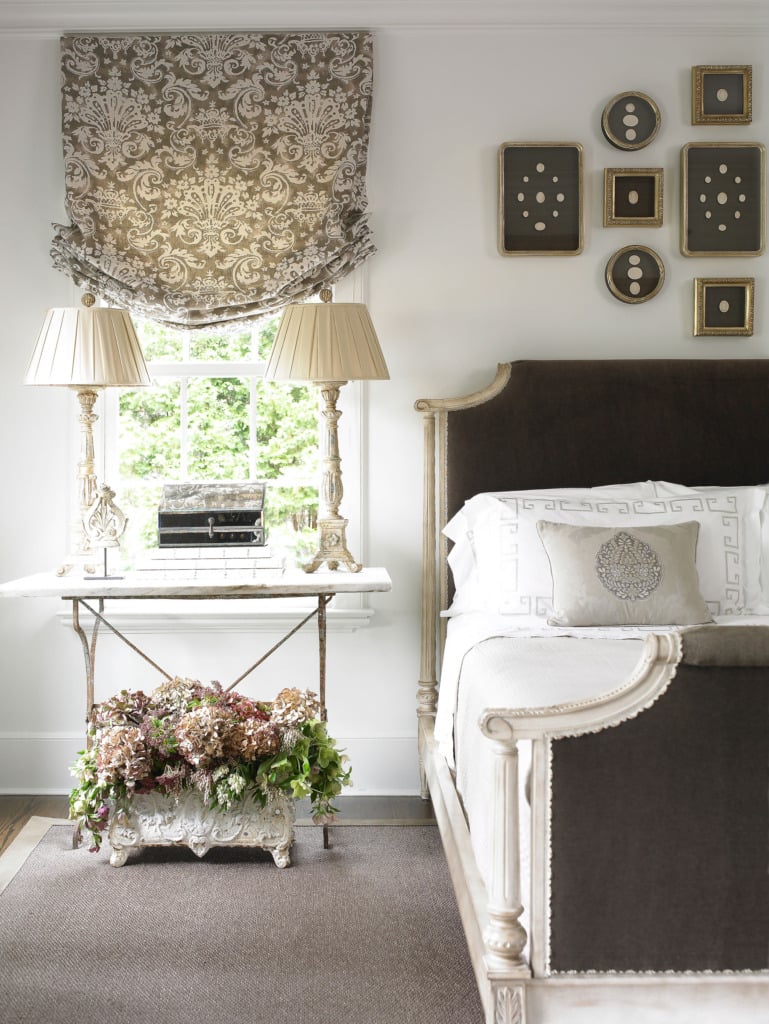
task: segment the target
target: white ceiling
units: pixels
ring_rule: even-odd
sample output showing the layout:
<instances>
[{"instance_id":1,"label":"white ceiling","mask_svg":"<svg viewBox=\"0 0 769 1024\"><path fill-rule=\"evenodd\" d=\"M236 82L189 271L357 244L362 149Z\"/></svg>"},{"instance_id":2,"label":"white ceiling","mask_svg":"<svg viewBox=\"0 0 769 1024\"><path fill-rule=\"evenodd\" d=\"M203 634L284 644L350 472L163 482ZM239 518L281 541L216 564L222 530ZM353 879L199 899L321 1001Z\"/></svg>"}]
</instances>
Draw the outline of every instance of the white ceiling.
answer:
<instances>
[{"instance_id":1,"label":"white ceiling","mask_svg":"<svg viewBox=\"0 0 769 1024\"><path fill-rule=\"evenodd\" d=\"M176 28L202 29L318 27L399 28L453 28L469 30L476 27L569 28L588 32L630 27L651 31L740 33L769 30L769 0L213 0L17 0L0 0L0 33L25 33L141 28L145 30Z\"/></svg>"}]
</instances>

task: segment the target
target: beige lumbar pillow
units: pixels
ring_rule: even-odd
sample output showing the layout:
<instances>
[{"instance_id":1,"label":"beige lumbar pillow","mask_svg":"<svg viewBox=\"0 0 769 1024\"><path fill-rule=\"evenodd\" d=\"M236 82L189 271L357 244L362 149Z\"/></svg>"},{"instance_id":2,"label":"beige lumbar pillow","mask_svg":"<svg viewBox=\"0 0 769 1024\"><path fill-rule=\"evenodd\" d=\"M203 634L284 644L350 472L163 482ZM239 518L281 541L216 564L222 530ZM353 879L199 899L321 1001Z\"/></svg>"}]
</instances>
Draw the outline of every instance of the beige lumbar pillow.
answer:
<instances>
[{"instance_id":1,"label":"beige lumbar pillow","mask_svg":"<svg viewBox=\"0 0 769 1024\"><path fill-rule=\"evenodd\" d=\"M553 584L553 615L547 623L562 626L664 625L690 625L714 621L701 595L695 560L699 526L696 521L656 526L588 527L538 520L537 529L550 562Z\"/></svg>"}]
</instances>

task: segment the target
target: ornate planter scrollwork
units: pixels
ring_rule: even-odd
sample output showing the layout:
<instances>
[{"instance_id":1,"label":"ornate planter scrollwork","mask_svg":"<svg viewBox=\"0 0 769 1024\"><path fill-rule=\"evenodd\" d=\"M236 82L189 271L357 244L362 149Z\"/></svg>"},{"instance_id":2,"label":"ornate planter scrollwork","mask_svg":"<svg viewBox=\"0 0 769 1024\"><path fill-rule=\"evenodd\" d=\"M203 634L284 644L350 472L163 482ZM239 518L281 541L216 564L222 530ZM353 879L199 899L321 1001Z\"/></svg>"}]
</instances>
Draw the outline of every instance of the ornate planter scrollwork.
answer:
<instances>
[{"instance_id":1,"label":"ornate planter scrollwork","mask_svg":"<svg viewBox=\"0 0 769 1024\"><path fill-rule=\"evenodd\" d=\"M200 858L213 846L242 846L270 850L278 868L290 865L290 850L294 837L295 808L293 799L281 793L271 795L264 808L248 797L228 810L212 809L194 789L177 796L153 793L134 796L125 810L113 816L108 835L112 851L109 862L115 867L125 865L129 850L149 846L187 846Z\"/></svg>"}]
</instances>

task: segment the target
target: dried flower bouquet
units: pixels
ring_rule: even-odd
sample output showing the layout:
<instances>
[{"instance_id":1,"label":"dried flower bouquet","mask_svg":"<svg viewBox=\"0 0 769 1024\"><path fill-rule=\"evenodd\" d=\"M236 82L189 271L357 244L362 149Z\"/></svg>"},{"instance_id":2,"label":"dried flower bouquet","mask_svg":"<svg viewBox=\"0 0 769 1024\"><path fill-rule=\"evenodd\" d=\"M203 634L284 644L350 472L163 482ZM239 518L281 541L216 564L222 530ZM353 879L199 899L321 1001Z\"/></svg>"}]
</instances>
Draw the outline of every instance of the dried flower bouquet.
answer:
<instances>
[{"instance_id":1,"label":"dried flower bouquet","mask_svg":"<svg viewBox=\"0 0 769 1024\"><path fill-rule=\"evenodd\" d=\"M80 754L70 770L79 782L70 795L70 817L78 821L81 831L90 834L92 852L99 849L111 816L126 808L133 795L155 791L166 794L179 794L186 789L197 789L210 807L228 810L247 794L264 806L271 791L279 790L298 800L309 796L316 821L326 820L336 812L332 801L351 780L346 758L328 734L315 693L284 688L271 703L256 701L239 693L225 691L220 684L203 685L200 681L176 677L149 693L124 690L94 708L91 721L92 745Z\"/></svg>"}]
</instances>

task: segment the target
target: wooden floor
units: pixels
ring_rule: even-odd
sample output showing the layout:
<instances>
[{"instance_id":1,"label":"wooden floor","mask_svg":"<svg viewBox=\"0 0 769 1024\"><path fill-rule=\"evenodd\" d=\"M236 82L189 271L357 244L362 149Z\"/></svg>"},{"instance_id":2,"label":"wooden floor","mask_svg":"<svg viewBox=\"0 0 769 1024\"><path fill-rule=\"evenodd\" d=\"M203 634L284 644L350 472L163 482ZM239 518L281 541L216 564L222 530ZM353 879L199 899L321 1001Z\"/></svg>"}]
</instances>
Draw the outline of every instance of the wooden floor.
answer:
<instances>
[{"instance_id":1,"label":"wooden floor","mask_svg":"<svg viewBox=\"0 0 769 1024\"><path fill-rule=\"evenodd\" d=\"M414 825L435 823L430 802L417 797L379 796L351 796L340 796L336 802L340 812L336 821L336 825ZM33 795L0 795L0 854L4 850L32 816L68 818L68 797L64 795L37 796ZM297 825L309 820L309 808L300 803L297 810Z\"/></svg>"}]
</instances>

